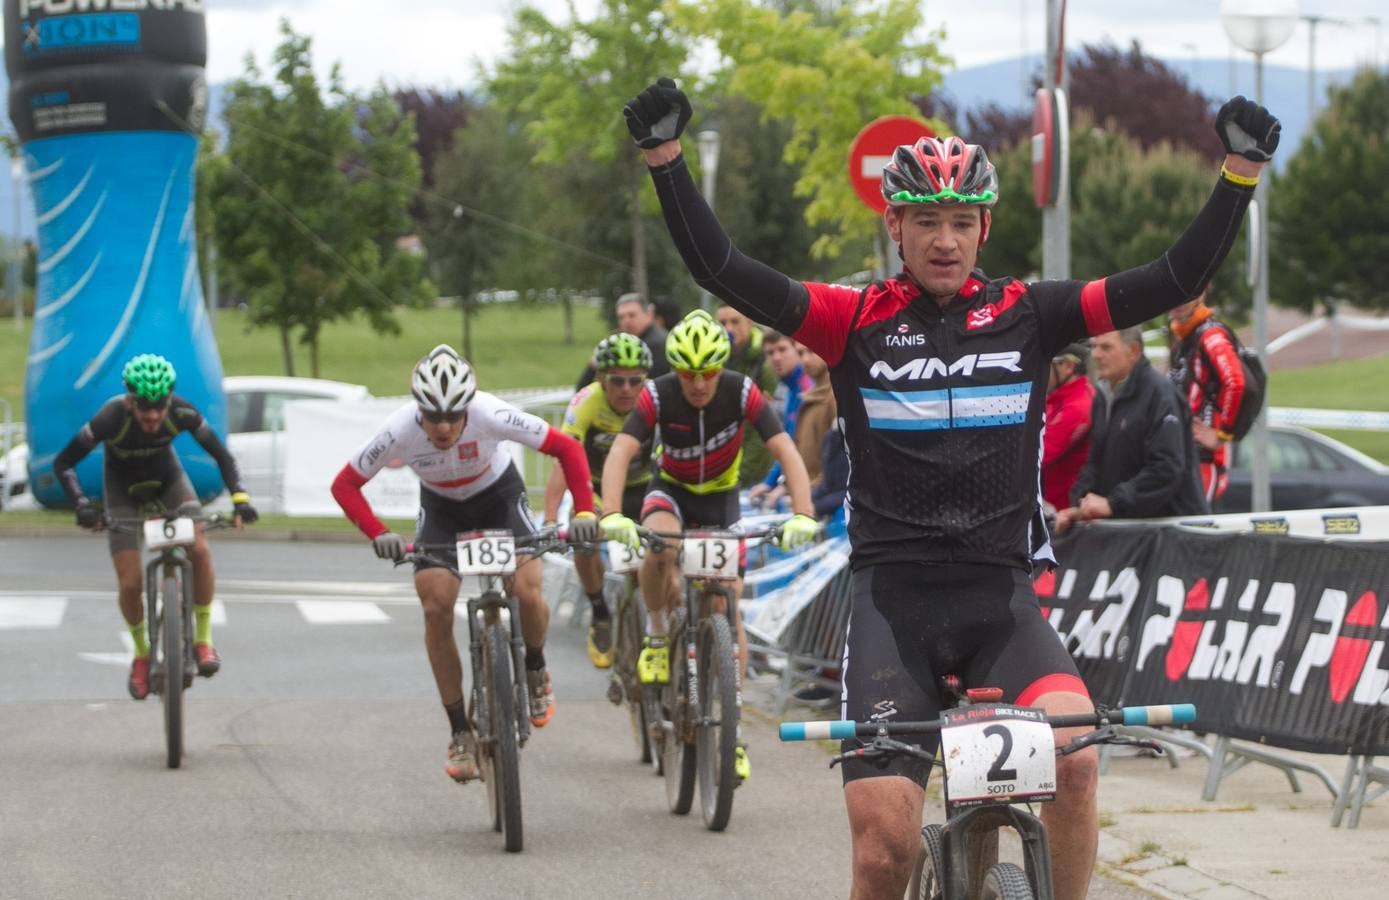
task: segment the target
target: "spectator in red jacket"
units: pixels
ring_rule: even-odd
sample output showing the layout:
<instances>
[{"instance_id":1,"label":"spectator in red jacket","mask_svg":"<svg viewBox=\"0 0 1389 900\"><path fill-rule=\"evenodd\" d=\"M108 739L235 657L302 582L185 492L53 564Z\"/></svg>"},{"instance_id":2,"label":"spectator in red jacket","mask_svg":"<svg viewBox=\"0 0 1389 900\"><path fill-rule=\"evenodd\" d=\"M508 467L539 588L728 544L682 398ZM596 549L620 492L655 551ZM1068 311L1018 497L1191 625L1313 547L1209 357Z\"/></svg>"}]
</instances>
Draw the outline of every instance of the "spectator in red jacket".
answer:
<instances>
[{"instance_id":1,"label":"spectator in red jacket","mask_svg":"<svg viewBox=\"0 0 1389 900\"><path fill-rule=\"evenodd\" d=\"M1189 403L1192 414L1192 430L1199 457L1202 482L1207 502L1212 503L1224 493L1228 484L1228 444L1233 438L1228 426L1235 421L1244 397L1245 379L1238 352L1225 325L1217 320L1205 302L1206 291L1196 298L1168 312L1172 341L1169 374Z\"/></svg>"},{"instance_id":2,"label":"spectator in red jacket","mask_svg":"<svg viewBox=\"0 0 1389 900\"><path fill-rule=\"evenodd\" d=\"M1089 454L1092 409L1095 389L1086 376L1087 345L1078 342L1068 345L1051 363L1045 414L1045 428L1043 436L1042 488L1043 500L1057 511L1069 507L1069 494Z\"/></svg>"}]
</instances>

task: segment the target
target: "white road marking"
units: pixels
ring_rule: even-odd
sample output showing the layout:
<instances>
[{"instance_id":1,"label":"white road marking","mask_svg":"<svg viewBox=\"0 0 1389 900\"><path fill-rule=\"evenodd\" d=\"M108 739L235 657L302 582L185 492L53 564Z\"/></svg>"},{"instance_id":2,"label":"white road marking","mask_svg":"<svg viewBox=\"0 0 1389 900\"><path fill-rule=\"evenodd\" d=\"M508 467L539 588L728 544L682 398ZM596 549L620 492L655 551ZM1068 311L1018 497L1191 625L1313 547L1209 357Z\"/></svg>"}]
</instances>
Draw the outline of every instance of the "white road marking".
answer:
<instances>
[{"instance_id":1,"label":"white road marking","mask_svg":"<svg viewBox=\"0 0 1389 900\"><path fill-rule=\"evenodd\" d=\"M128 631L121 631L118 635L120 641L125 648L122 652L82 652L78 654L81 659L95 663L125 668L130 666L134 651L134 641Z\"/></svg>"},{"instance_id":2,"label":"white road marking","mask_svg":"<svg viewBox=\"0 0 1389 900\"><path fill-rule=\"evenodd\" d=\"M305 620L311 624L353 624L390 622L390 617L375 604L360 601L316 600L301 600L296 604Z\"/></svg>"},{"instance_id":3,"label":"white road marking","mask_svg":"<svg viewBox=\"0 0 1389 900\"><path fill-rule=\"evenodd\" d=\"M18 595L0 596L0 630L37 629L56 629L61 625L69 599L65 595L46 597Z\"/></svg>"}]
</instances>

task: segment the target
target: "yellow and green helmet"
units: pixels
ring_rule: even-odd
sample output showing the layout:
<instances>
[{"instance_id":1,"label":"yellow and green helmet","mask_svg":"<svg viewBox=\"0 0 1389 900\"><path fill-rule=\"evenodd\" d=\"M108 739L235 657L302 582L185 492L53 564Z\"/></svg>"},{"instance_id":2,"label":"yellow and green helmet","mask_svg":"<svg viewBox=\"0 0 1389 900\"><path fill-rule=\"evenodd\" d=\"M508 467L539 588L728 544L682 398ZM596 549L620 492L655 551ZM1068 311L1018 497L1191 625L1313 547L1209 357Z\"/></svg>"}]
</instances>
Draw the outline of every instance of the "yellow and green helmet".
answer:
<instances>
[{"instance_id":1,"label":"yellow and green helmet","mask_svg":"<svg viewBox=\"0 0 1389 900\"><path fill-rule=\"evenodd\" d=\"M666 357L673 369L695 372L703 372L723 367L731 354L731 343L727 333L717 320L706 311L698 308L685 316L668 334L666 344Z\"/></svg>"},{"instance_id":2,"label":"yellow and green helmet","mask_svg":"<svg viewBox=\"0 0 1389 900\"><path fill-rule=\"evenodd\" d=\"M595 349L594 357L596 370L602 372L612 369L634 369L649 370L652 365L652 355L650 349L639 337L623 332L619 332L604 338Z\"/></svg>"},{"instance_id":3,"label":"yellow and green helmet","mask_svg":"<svg viewBox=\"0 0 1389 900\"><path fill-rule=\"evenodd\" d=\"M164 357L154 354L141 354L128 361L122 371L122 378L128 391L140 398L153 402L161 401L170 394L174 386L176 375L173 365Z\"/></svg>"}]
</instances>

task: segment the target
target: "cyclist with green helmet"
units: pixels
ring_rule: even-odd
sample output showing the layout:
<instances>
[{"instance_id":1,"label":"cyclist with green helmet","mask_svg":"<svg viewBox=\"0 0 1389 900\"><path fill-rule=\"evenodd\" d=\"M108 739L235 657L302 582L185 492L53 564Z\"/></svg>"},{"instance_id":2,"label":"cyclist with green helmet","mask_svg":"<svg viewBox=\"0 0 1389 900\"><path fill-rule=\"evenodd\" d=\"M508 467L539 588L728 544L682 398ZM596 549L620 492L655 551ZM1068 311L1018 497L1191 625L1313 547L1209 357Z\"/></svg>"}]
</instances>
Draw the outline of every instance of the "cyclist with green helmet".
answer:
<instances>
[{"instance_id":1,"label":"cyclist with green helmet","mask_svg":"<svg viewBox=\"0 0 1389 900\"><path fill-rule=\"evenodd\" d=\"M599 492L606 456L645 384L653 363L652 352L640 338L620 331L605 338L595 348L594 357L597 379L580 390L570 402L560 430L578 440L585 451L595 494ZM579 580L591 604L592 616L586 648L595 668L610 669L613 659L610 613L602 595L603 561L597 554L579 554L574 557ZM650 462L653 439L649 434L642 442L627 467L620 509L630 517L638 517L651 473ZM555 467L547 484L544 500L545 524L555 523L566 486L561 468Z\"/></svg>"},{"instance_id":2,"label":"cyclist with green helmet","mask_svg":"<svg viewBox=\"0 0 1389 900\"><path fill-rule=\"evenodd\" d=\"M817 531L805 465L765 395L749 377L724 369L732 349L726 330L704 310L693 310L667 336L666 356L674 372L646 383L606 458L602 475L603 529L606 537L635 548L638 541L635 518L619 507L630 465L642 444L659 428L662 444L657 473L640 509L641 525L660 532L733 527L739 519L738 480L745 424L754 427L784 472L795 515L783 525L782 544L786 550L812 541ZM648 552L638 575L649 616L637 673L644 683L663 683L669 680L668 612L679 604L681 597L676 545L659 552ZM747 638L740 617L737 628L741 675L746 672ZM746 749L738 747L737 773L744 780L751 774ZM741 594L741 580L734 585L733 596Z\"/></svg>"},{"instance_id":3,"label":"cyclist with green helmet","mask_svg":"<svg viewBox=\"0 0 1389 900\"><path fill-rule=\"evenodd\" d=\"M103 523L101 513L83 491L74 467L99 444L104 444L103 493L106 516L115 519L136 518L138 506L150 501L194 518L202 515L197 496L171 445L177 436L188 431L216 462L233 501L236 526L255 522L258 516L240 479L235 460L195 406L173 393L176 373L171 363L160 355L142 354L127 362L121 374L128 393L109 399L54 459L54 474L74 506L78 525L95 529ZM125 530L110 530L108 542L118 582L119 605L134 641L134 655L127 686L132 698L142 701L149 693L150 648L143 606L143 567L139 551L140 534ZM187 552L194 571L194 648L200 676L210 677L219 671L221 662L211 636L211 606L215 586L211 554L200 522L195 543Z\"/></svg>"}]
</instances>

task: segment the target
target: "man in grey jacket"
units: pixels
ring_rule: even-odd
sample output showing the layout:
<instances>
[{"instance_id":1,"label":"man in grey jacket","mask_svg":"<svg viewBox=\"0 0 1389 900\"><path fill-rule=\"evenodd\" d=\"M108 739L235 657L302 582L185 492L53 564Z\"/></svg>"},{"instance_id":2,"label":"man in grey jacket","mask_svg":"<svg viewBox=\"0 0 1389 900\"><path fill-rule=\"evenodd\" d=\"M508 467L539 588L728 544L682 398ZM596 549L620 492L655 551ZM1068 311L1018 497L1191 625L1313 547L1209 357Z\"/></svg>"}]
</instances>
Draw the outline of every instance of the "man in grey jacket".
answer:
<instances>
[{"instance_id":1,"label":"man in grey jacket","mask_svg":"<svg viewBox=\"0 0 1389 900\"><path fill-rule=\"evenodd\" d=\"M1089 457L1070 493L1073 506L1058 512L1056 532L1063 533L1075 522L1102 518L1146 518L1209 513L1199 482L1198 456L1191 435L1188 409L1170 381L1154 370L1144 356L1141 325L1093 337L1090 362L1098 381L1092 419L1092 437Z\"/></svg>"}]
</instances>

